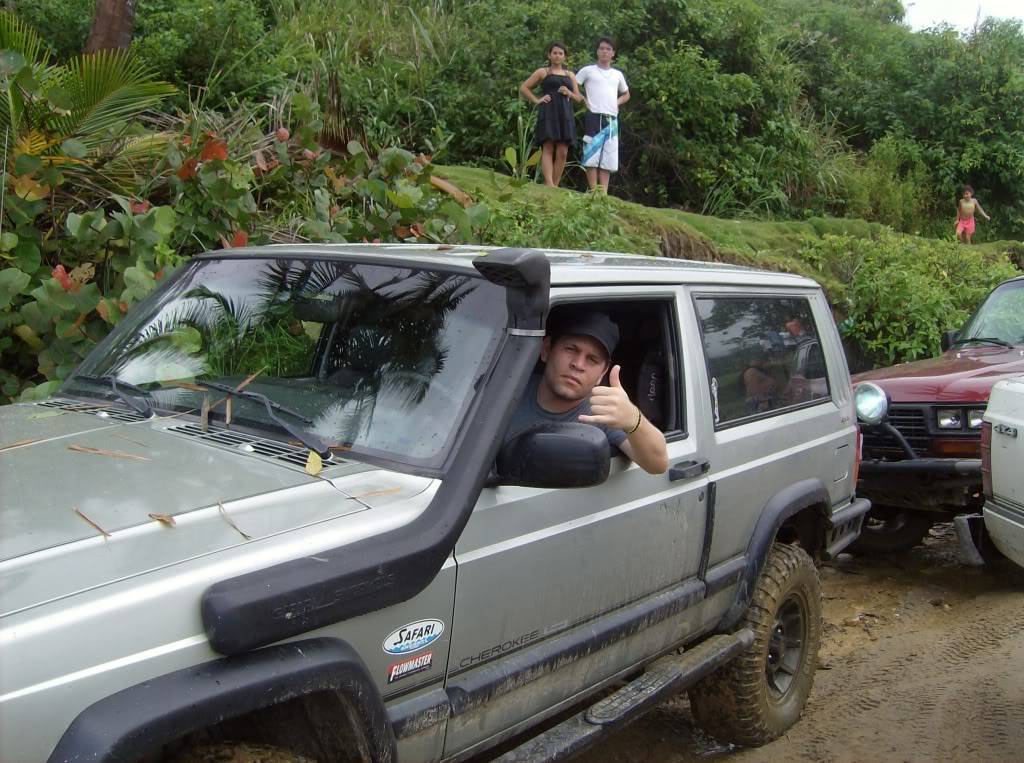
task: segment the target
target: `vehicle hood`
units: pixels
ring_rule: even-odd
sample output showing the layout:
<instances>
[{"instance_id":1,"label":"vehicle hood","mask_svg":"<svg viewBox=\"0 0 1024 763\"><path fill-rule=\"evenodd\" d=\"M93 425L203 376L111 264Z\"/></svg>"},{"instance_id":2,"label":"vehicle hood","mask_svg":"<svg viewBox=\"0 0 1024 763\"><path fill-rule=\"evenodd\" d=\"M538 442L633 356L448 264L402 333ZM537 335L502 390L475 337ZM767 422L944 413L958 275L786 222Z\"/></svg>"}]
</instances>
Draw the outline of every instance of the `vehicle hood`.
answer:
<instances>
[{"instance_id":1,"label":"vehicle hood","mask_svg":"<svg viewBox=\"0 0 1024 763\"><path fill-rule=\"evenodd\" d=\"M951 350L938 357L865 372L852 377L854 384L867 381L876 383L886 391L893 403L908 402L987 402L992 385L1004 378L1024 373L1024 349L988 347Z\"/></svg>"},{"instance_id":2,"label":"vehicle hood","mask_svg":"<svg viewBox=\"0 0 1024 763\"><path fill-rule=\"evenodd\" d=\"M172 417L128 422L106 420L92 413L60 411L33 404L0 406L0 601L0 614L170 564L335 517L407 500L423 491L431 481L345 460L325 467L318 477L306 473L302 467L181 433L183 425L199 432L199 426ZM153 514L174 517L174 525L154 519Z\"/></svg>"}]
</instances>

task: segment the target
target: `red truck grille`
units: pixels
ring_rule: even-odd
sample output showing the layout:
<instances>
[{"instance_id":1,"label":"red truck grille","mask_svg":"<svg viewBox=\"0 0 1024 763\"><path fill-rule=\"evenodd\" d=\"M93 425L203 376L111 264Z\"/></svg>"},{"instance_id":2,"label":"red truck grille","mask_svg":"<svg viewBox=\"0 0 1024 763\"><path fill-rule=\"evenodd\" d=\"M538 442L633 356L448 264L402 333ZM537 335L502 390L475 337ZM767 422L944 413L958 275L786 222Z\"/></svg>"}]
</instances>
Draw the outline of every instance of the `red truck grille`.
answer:
<instances>
[{"instance_id":1,"label":"red truck grille","mask_svg":"<svg viewBox=\"0 0 1024 763\"><path fill-rule=\"evenodd\" d=\"M906 439L917 455L922 457L928 455L930 439L924 408L918 408L894 406L889 409L888 420ZM897 460L905 458L906 454L896 439L880 427L864 427L863 447L865 458L882 458Z\"/></svg>"}]
</instances>

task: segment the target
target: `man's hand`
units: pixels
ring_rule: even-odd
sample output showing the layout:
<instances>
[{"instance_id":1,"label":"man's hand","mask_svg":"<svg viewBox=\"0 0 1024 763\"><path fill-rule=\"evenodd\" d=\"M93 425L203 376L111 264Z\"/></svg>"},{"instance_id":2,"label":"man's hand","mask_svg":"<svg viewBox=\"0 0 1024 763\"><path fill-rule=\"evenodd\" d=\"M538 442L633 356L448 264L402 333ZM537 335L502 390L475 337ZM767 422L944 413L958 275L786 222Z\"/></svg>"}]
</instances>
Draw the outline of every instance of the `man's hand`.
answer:
<instances>
[{"instance_id":1,"label":"man's hand","mask_svg":"<svg viewBox=\"0 0 1024 763\"><path fill-rule=\"evenodd\" d=\"M609 374L609 386L596 386L591 390L590 404L593 415L579 415L579 421L590 424L601 424L613 429L630 430L636 426L639 412L638 408L630 401L620 382L620 365L614 365Z\"/></svg>"}]
</instances>

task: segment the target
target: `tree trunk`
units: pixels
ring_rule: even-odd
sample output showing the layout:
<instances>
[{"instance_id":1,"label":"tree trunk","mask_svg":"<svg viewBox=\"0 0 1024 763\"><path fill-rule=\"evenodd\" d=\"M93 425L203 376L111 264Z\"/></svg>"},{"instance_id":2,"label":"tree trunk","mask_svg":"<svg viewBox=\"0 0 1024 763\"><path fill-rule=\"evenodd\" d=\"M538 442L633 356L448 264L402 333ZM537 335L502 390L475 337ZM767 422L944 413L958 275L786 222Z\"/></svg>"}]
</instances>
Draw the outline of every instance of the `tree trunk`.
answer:
<instances>
[{"instance_id":1,"label":"tree trunk","mask_svg":"<svg viewBox=\"0 0 1024 763\"><path fill-rule=\"evenodd\" d=\"M85 48L86 54L106 49L126 48L130 46L133 31L136 6L136 0L96 0L91 29Z\"/></svg>"}]
</instances>

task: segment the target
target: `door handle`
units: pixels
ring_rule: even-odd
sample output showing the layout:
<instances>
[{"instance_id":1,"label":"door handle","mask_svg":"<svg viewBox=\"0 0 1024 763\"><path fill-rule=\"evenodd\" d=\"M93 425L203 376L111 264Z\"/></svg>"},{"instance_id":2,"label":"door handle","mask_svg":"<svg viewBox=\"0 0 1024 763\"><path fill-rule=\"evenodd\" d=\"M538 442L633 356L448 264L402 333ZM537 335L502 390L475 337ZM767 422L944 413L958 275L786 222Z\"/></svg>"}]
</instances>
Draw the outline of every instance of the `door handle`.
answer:
<instances>
[{"instance_id":1,"label":"door handle","mask_svg":"<svg viewBox=\"0 0 1024 763\"><path fill-rule=\"evenodd\" d=\"M689 460L680 462L672 466L669 471L669 480L672 481L695 477L708 472L711 463L706 459L701 460Z\"/></svg>"}]
</instances>

